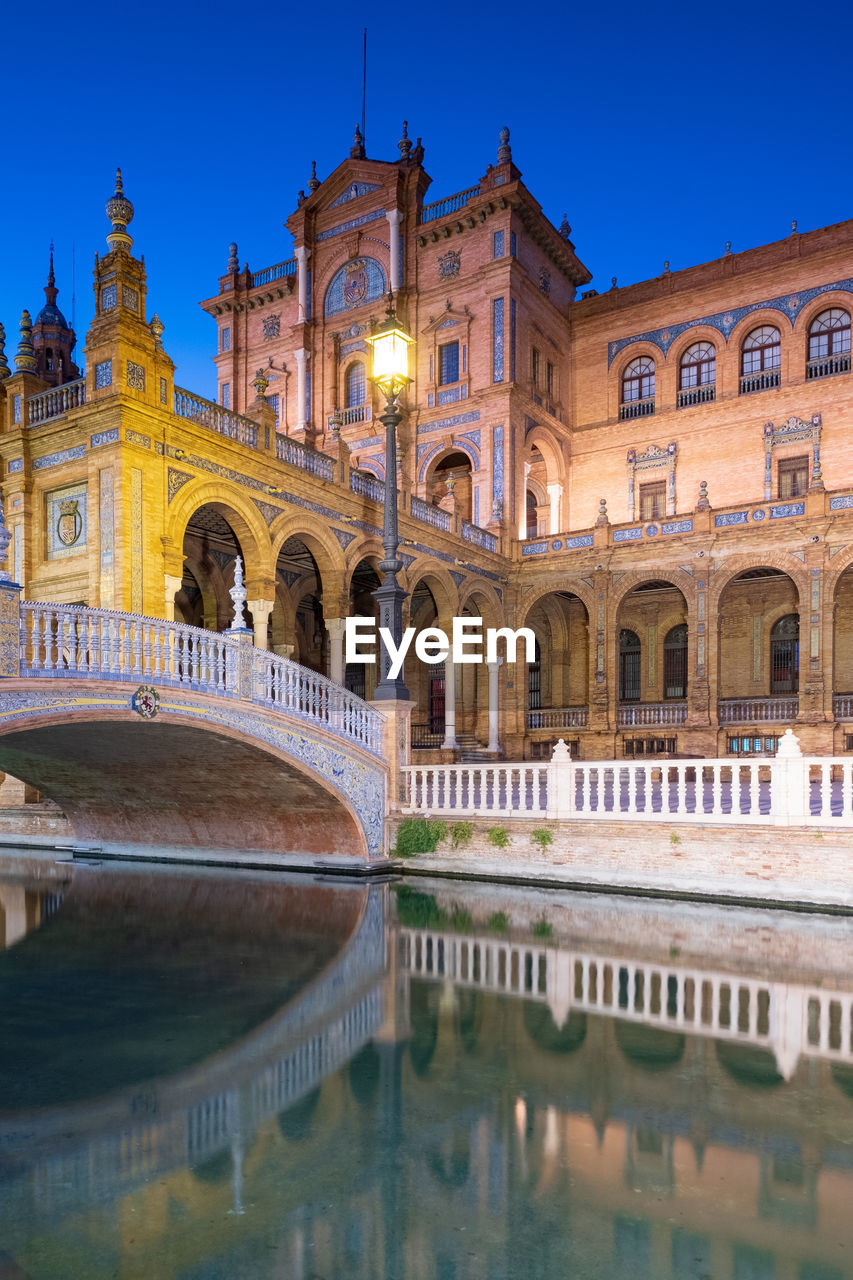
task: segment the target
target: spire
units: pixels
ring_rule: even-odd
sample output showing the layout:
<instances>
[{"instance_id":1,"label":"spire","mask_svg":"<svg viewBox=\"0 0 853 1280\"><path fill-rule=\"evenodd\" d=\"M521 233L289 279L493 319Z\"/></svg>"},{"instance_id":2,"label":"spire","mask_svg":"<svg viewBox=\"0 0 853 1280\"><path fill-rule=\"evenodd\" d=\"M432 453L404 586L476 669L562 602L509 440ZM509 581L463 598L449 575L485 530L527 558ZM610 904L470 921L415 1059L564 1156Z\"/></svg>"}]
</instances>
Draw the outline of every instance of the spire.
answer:
<instances>
[{"instance_id":1,"label":"spire","mask_svg":"<svg viewBox=\"0 0 853 1280\"><path fill-rule=\"evenodd\" d=\"M37 366L32 338L32 324L29 312L25 309L22 313L20 321L20 338L14 364L18 370L36 372Z\"/></svg>"},{"instance_id":2,"label":"spire","mask_svg":"<svg viewBox=\"0 0 853 1280\"><path fill-rule=\"evenodd\" d=\"M44 291L46 296L46 304L48 307L55 308L58 294L58 290L55 285L54 262L54 244L52 239L50 243L49 264L49 270L47 283L44 287ZM43 313L40 313L38 320Z\"/></svg>"},{"instance_id":3,"label":"spire","mask_svg":"<svg viewBox=\"0 0 853 1280\"><path fill-rule=\"evenodd\" d=\"M311 176L308 183L308 190L312 193L318 189L321 183L316 174L316 160L312 160L312 169Z\"/></svg>"},{"instance_id":4,"label":"spire","mask_svg":"<svg viewBox=\"0 0 853 1280\"><path fill-rule=\"evenodd\" d=\"M10 376L11 371L6 358L5 351L5 327L0 322L0 381Z\"/></svg>"},{"instance_id":5,"label":"spire","mask_svg":"<svg viewBox=\"0 0 853 1280\"><path fill-rule=\"evenodd\" d=\"M54 243L52 239L50 242L50 248L48 284L49 288L55 286L54 266Z\"/></svg>"},{"instance_id":6,"label":"spire","mask_svg":"<svg viewBox=\"0 0 853 1280\"><path fill-rule=\"evenodd\" d=\"M512 158L511 149L509 141L510 137L510 129L505 126L500 130L499 141L499 145L497 157L497 163L501 164L510 162Z\"/></svg>"},{"instance_id":7,"label":"spire","mask_svg":"<svg viewBox=\"0 0 853 1280\"><path fill-rule=\"evenodd\" d=\"M569 240L572 228L568 222L567 215L564 213L562 221L559 228L559 232L563 239Z\"/></svg>"},{"instance_id":8,"label":"spire","mask_svg":"<svg viewBox=\"0 0 853 1280\"><path fill-rule=\"evenodd\" d=\"M350 158L357 159L361 159L365 158L365 153L364 138L358 124L356 124L353 140L354 144L350 151Z\"/></svg>"},{"instance_id":9,"label":"spire","mask_svg":"<svg viewBox=\"0 0 853 1280\"><path fill-rule=\"evenodd\" d=\"M398 148L401 154L401 160L408 161L412 149L412 143L408 136L407 128L408 122L404 120L403 125L403 134L398 144Z\"/></svg>"},{"instance_id":10,"label":"spire","mask_svg":"<svg viewBox=\"0 0 853 1280\"><path fill-rule=\"evenodd\" d=\"M134 208L130 200L124 195L121 168L116 169L116 183L114 195L107 201L105 206L106 214L112 225L112 230L106 238L111 250L122 249L130 250L133 243L132 237L127 233L127 227L134 217Z\"/></svg>"}]
</instances>

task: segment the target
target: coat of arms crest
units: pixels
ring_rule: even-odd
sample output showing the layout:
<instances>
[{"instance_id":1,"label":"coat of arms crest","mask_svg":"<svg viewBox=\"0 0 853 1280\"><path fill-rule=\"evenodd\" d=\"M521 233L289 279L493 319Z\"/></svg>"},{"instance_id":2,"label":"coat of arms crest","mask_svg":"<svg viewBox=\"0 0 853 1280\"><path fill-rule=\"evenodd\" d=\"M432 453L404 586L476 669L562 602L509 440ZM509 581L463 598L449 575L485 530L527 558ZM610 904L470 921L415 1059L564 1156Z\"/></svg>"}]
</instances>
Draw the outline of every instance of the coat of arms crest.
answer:
<instances>
[{"instance_id":1,"label":"coat of arms crest","mask_svg":"<svg viewBox=\"0 0 853 1280\"><path fill-rule=\"evenodd\" d=\"M454 250L448 250L448 252L438 258L438 271L440 279L444 279L453 278L459 275L461 263L461 253Z\"/></svg>"},{"instance_id":2,"label":"coat of arms crest","mask_svg":"<svg viewBox=\"0 0 853 1280\"><path fill-rule=\"evenodd\" d=\"M61 543L65 546L72 546L78 539L82 531L82 518L78 508L78 499L60 501L60 513L56 527L56 533Z\"/></svg>"},{"instance_id":3,"label":"coat of arms crest","mask_svg":"<svg viewBox=\"0 0 853 1280\"><path fill-rule=\"evenodd\" d=\"M343 297L345 305L350 308L357 306L365 299L368 288L368 282L366 264L364 260L358 260L347 264L343 286Z\"/></svg>"}]
</instances>

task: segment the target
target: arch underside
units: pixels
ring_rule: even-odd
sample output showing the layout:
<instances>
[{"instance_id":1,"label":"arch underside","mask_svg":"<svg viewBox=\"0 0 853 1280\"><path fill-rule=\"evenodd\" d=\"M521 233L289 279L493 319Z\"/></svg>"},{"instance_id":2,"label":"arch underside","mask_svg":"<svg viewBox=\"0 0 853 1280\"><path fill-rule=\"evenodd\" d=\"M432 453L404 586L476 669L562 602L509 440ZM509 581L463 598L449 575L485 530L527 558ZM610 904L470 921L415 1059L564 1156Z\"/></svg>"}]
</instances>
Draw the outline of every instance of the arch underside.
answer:
<instances>
[{"instance_id":1,"label":"arch underside","mask_svg":"<svg viewBox=\"0 0 853 1280\"><path fill-rule=\"evenodd\" d=\"M381 853L384 800L383 766L347 756L345 744L328 743L296 726L265 726L267 741L259 741L258 718L239 706L214 708L179 695L183 707L171 712L162 704L177 692L163 689L160 714L149 722L120 706L123 689L113 685L109 706L97 706L97 697L66 700L34 692L33 702L46 704L0 722L0 768L32 785L63 809L79 841L103 846L184 848L300 855L313 860L338 854L361 860ZM20 695L2 694L0 712L22 700Z\"/></svg>"}]
</instances>

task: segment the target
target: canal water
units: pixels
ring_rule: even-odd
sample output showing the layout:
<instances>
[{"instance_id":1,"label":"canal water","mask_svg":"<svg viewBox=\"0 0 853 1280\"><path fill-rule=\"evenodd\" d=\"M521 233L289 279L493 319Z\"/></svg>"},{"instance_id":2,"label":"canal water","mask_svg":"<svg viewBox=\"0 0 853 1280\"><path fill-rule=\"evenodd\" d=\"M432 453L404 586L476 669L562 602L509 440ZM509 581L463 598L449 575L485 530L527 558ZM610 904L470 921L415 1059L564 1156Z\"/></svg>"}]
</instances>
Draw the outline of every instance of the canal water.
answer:
<instances>
[{"instance_id":1,"label":"canal water","mask_svg":"<svg viewBox=\"0 0 853 1280\"><path fill-rule=\"evenodd\" d=\"M0 1280L633 1280L841 1280L853 1276L853 929L849 919L419 879L371 884L274 875L39 861L0 873Z\"/></svg>"}]
</instances>

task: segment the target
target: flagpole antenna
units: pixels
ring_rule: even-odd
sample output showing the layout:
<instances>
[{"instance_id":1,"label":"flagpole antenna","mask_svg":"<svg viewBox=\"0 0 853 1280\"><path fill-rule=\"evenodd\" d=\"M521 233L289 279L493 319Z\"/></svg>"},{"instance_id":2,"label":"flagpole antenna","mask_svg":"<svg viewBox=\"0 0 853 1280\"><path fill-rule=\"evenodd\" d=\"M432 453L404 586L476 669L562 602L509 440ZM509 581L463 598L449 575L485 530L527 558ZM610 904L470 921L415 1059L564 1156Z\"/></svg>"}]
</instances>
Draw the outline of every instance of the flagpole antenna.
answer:
<instances>
[{"instance_id":1,"label":"flagpole antenna","mask_svg":"<svg viewBox=\"0 0 853 1280\"><path fill-rule=\"evenodd\" d=\"M363 28L363 86L362 109L361 131L365 146L366 148L366 91L367 69L367 28Z\"/></svg>"}]
</instances>

